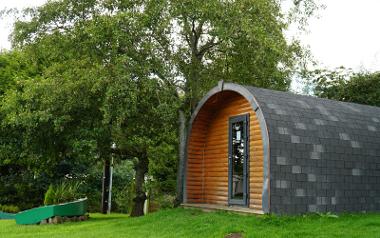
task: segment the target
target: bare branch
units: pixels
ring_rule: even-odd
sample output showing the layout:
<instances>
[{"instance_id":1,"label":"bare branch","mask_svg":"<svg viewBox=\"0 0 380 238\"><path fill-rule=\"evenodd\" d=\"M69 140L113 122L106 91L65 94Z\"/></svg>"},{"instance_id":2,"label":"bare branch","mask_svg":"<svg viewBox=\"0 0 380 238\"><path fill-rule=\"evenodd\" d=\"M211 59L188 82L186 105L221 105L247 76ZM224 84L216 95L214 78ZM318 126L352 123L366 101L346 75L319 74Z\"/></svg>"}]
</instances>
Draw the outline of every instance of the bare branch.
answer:
<instances>
[{"instance_id":1,"label":"bare branch","mask_svg":"<svg viewBox=\"0 0 380 238\"><path fill-rule=\"evenodd\" d=\"M203 26L205 22L205 21L203 18L199 23L195 31L196 36L199 38L200 38L200 37L203 33Z\"/></svg>"},{"instance_id":2,"label":"bare branch","mask_svg":"<svg viewBox=\"0 0 380 238\"><path fill-rule=\"evenodd\" d=\"M195 18L192 18L192 28L191 30L192 34L190 38L191 40L191 48L194 55L197 55L198 53L198 44L199 38L196 31L195 20Z\"/></svg>"},{"instance_id":3,"label":"bare branch","mask_svg":"<svg viewBox=\"0 0 380 238\"><path fill-rule=\"evenodd\" d=\"M202 59L205 54L210 50L217 45L221 43L221 41L219 41L215 42L216 37L214 35L211 40L210 40L201 47L197 56L199 58L197 59Z\"/></svg>"}]
</instances>

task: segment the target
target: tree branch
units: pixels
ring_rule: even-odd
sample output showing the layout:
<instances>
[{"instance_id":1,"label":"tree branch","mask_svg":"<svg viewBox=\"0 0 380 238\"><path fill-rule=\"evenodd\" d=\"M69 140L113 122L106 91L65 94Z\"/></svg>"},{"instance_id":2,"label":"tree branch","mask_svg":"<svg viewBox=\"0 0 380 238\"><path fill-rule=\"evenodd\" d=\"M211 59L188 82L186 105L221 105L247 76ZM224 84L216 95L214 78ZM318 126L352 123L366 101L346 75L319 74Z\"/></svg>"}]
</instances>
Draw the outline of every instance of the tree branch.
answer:
<instances>
[{"instance_id":1,"label":"tree branch","mask_svg":"<svg viewBox=\"0 0 380 238\"><path fill-rule=\"evenodd\" d=\"M197 35L195 23L195 18L192 18L192 27L191 31L192 33L190 37L191 41L191 47L193 55L195 55L195 57L198 53L198 46L199 36Z\"/></svg>"},{"instance_id":2,"label":"tree branch","mask_svg":"<svg viewBox=\"0 0 380 238\"><path fill-rule=\"evenodd\" d=\"M201 47L198 53L197 57L200 61L202 59L207 52L217 45L221 43L221 41L217 42L215 42L216 37L214 35L211 40L210 40Z\"/></svg>"}]
</instances>

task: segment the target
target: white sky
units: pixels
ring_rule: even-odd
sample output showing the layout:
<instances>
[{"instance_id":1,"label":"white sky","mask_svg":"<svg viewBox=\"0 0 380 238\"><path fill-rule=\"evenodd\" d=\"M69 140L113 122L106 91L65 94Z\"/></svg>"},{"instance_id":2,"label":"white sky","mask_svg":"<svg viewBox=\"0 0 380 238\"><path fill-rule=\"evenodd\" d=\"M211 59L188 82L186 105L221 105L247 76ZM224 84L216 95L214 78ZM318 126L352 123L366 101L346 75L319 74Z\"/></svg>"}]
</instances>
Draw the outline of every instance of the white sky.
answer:
<instances>
[{"instance_id":1,"label":"white sky","mask_svg":"<svg viewBox=\"0 0 380 238\"><path fill-rule=\"evenodd\" d=\"M321 11L319 19L311 19L308 34L301 37L301 42L310 46L313 55L318 62L322 65L330 68L342 66L356 70L364 69L371 71L380 71L380 11L380 0L325 0L322 2L326 5L326 9Z\"/></svg>"},{"instance_id":2,"label":"white sky","mask_svg":"<svg viewBox=\"0 0 380 238\"><path fill-rule=\"evenodd\" d=\"M301 42L305 45L309 45L312 53L315 59L321 66L331 68L342 66L356 70L380 71L380 12L380 0L321 0L326 5L326 9L319 12L319 18L310 20L309 33L301 36ZM0 0L0 9L16 7L20 9L26 7L37 6L43 4L47 0ZM12 28L12 19L0 19L0 49L9 49L10 45L8 38Z\"/></svg>"},{"instance_id":3,"label":"white sky","mask_svg":"<svg viewBox=\"0 0 380 238\"><path fill-rule=\"evenodd\" d=\"M12 8L16 8L21 10L23 8L32 7L41 5L47 1L45 0L0 0L0 11L4 9L5 8L9 9ZM6 49L10 49L11 45L8 39L11 32L14 19L10 18L9 17L4 19L0 17L0 50L5 48Z\"/></svg>"}]
</instances>

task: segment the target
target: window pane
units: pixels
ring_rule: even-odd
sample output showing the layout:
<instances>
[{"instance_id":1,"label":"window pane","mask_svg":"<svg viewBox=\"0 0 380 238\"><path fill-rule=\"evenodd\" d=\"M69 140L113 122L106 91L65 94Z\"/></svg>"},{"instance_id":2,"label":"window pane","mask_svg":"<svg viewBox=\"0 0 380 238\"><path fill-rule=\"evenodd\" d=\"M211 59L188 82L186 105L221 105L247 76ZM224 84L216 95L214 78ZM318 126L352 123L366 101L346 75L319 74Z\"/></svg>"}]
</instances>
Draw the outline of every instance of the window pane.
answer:
<instances>
[{"instance_id":1,"label":"window pane","mask_svg":"<svg viewBox=\"0 0 380 238\"><path fill-rule=\"evenodd\" d=\"M237 199L242 200L244 191L244 171L245 146L245 142L244 125L243 121L232 123L232 151L231 155L232 161L232 194L231 199Z\"/></svg>"}]
</instances>

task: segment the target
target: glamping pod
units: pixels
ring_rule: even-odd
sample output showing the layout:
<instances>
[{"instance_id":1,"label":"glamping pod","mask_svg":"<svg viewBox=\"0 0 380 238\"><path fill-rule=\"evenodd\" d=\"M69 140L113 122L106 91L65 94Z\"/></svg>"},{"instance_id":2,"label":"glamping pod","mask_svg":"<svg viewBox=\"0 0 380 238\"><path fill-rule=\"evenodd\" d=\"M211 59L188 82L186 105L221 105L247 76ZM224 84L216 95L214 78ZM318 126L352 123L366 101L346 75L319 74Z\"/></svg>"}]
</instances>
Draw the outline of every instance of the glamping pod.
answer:
<instances>
[{"instance_id":1,"label":"glamping pod","mask_svg":"<svg viewBox=\"0 0 380 238\"><path fill-rule=\"evenodd\" d=\"M339 212L380 211L380 108L319 98L228 83L220 82L218 86L212 89L199 103L191 118L187 146L184 179L184 205L209 209L222 209L256 213L293 214L311 212Z\"/></svg>"}]
</instances>

